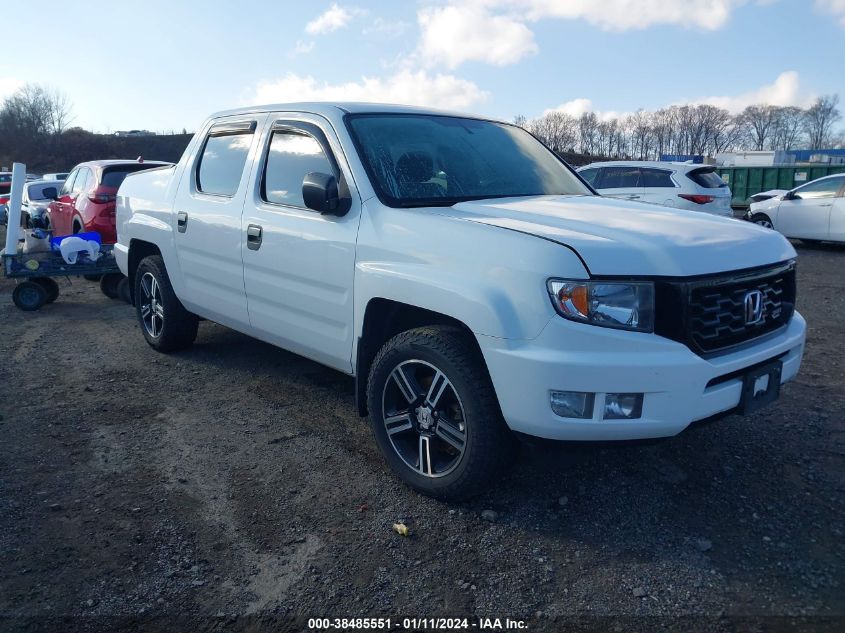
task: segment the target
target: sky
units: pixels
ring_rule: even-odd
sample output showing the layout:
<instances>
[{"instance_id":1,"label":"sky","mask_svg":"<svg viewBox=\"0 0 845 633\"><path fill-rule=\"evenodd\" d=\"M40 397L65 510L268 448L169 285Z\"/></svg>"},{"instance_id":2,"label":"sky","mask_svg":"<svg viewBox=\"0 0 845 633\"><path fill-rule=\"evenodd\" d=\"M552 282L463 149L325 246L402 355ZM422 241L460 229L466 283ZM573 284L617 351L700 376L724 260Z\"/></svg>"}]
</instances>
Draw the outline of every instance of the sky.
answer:
<instances>
[{"instance_id":1,"label":"sky","mask_svg":"<svg viewBox=\"0 0 845 633\"><path fill-rule=\"evenodd\" d=\"M0 100L25 83L37 83L63 92L73 105L74 124L99 132L135 129L193 131L211 112L253 104L301 101L374 101L426 105L509 120L518 114L533 118L556 108L576 115L589 108L606 116L681 103L711 103L735 112L754 102L806 106L819 95L839 94L845 102L845 0L422 0L414 1L340 0L336 2L267 0L82 0L71 6L64 0L0 0Z\"/></svg>"}]
</instances>

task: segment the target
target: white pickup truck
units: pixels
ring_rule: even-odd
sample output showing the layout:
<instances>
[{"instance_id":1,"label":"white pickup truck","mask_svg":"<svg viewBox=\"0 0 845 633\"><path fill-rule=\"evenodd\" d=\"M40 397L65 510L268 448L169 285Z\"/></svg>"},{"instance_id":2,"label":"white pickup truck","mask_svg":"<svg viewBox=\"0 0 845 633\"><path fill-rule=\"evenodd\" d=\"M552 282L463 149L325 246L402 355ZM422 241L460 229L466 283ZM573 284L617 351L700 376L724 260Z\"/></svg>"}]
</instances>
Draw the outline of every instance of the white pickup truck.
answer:
<instances>
[{"instance_id":1,"label":"white pickup truck","mask_svg":"<svg viewBox=\"0 0 845 633\"><path fill-rule=\"evenodd\" d=\"M501 122L406 107L337 103L252 107L212 115L200 128L177 165L128 176L118 192L116 258L130 281L140 327L149 345L165 353L193 343L201 316L355 376L358 412L369 415L374 435L390 466L411 486L430 495L453 498L473 494L505 468L516 433L561 440L621 440L672 436L695 421L728 411L750 412L778 398L781 384L796 376L802 359L806 325L795 309L795 250L780 234L752 223L599 197L570 167L523 129Z\"/></svg>"}]
</instances>

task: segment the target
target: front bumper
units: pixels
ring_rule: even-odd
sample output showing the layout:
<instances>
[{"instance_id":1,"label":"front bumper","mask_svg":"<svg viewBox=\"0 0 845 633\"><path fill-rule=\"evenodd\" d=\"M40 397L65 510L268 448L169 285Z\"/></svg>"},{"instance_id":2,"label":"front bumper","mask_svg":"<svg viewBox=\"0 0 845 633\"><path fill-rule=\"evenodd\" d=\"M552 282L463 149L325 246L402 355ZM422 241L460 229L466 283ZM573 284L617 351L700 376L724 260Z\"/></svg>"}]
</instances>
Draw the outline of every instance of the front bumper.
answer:
<instances>
[{"instance_id":1,"label":"front bumper","mask_svg":"<svg viewBox=\"0 0 845 633\"><path fill-rule=\"evenodd\" d=\"M555 316L536 339L517 341L478 335L478 340L493 382L504 418L512 430L539 437L561 440L626 440L665 437L677 434L693 422L733 409L741 402L742 376L716 380L778 357L783 364L781 384L796 377L803 356L806 328L805 320L796 312L787 326L778 332L729 353L706 359L695 354L685 345L656 335L621 331L574 323ZM550 391L576 391L596 393L593 419L562 418L554 414L550 407ZM645 393L641 417L633 420L602 420L605 393Z\"/></svg>"}]
</instances>

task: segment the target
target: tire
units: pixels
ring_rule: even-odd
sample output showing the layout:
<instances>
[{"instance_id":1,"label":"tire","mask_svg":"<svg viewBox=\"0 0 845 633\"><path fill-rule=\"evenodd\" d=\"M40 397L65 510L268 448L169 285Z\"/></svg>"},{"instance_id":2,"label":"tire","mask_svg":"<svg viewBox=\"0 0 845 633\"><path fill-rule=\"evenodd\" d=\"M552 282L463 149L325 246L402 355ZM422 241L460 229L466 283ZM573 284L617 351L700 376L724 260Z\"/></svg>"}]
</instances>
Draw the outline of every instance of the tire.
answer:
<instances>
[{"instance_id":1,"label":"tire","mask_svg":"<svg viewBox=\"0 0 845 633\"><path fill-rule=\"evenodd\" d=\"M756 213L751 216L750 220L751 222L770 229L774 230L773 224L770 218L766 214L760 213Z\"/></svg>"},{"instance_id":2,"label":"tire","mask_svg":"<svg viewBox=\"0 0 845 633\"><path fill-rule=\"evenodd\" d=\"M76 218L75 218L72 223L72 234L78 234L84 231L83 224Z\"/></svg>"},{"instance_id":3,"label":"tire","mask_svg":"<svg viewBox=\"0 0 845 633\"><path fill-rule=\"evenodd\" d=\"M59 285L54 279L46 277L40 277L38 278L33 278L32 281L41 285L45 290L47 294L46 303L52 303L57 299L60 293Z\"/></svg>"},{"instance_id":4,"label":"tire","mask_svg":"<svg viewBox=\"0 0 845 633\"><path fill-rule=\"evenodd\" d=\"M197 335L198 317L186 310L174 293L161 256L148 256L141 261L136 271L134 281L135 285L136 313L143 334L149 345L160 352L170 352L186 348L192 345Z\"/></svg>"},{"instance_id":5,"label":"tire","mask_svg":"<svg viewBox=\"0 0 845 633\"><path fill-rule=\"evenodd\" d=\"M130 289L130 284L128 278L123 275L117 286L118 297L124 301L128 304L132 304L131 294Z\"/></svg>"},{"instance_id":6,"label":"tire","mask_svg":"<svg viewBox=\"0 0 845 633\"><path fill-rule=\"evenodd\" d=\"M458 500L480 493L510 463L515 445L499 409L497 398L482 358L473 341L460 328L449 326L430 326L407 331L394 336L379 351L371 367L367 388L370 422L377 442L391 468L411 487L424 494L438 498Z\"/></svg>"},{"instance_id":7,"label":"tire","mask_svg":"<svg viewBox=\"0 0 845 633\"><path fill-rule=\"evenodd\" d=\"M121 280L125 278L121 273L107 273L100 278L100 289L103 294L111 299L115 299L119 297L119 292L118 287Z\"/></svg>"},{"instance_id":8,"label":"tire","mask_svg":"<svg viewBox=\"0 0 845 633\"><path fill-rule=\"evenodd\" d=\"M34 311L39 309L47 302L48 294L44 286L34 281L25 281L17 285L13 291L13 303L20 309L24 311Z\"/></svg>"}]
</instances>

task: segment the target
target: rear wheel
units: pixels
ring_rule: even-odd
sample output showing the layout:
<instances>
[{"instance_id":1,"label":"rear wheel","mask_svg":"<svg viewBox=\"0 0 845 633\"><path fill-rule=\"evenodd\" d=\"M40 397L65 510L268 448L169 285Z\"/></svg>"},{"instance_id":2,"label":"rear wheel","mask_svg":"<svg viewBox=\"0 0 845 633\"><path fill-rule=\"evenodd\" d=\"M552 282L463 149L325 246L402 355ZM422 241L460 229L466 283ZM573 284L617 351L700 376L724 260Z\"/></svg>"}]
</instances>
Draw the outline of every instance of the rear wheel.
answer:
<instances>
[{"instance_id":1,"label":"rear wheel","mask_svg":"<svg viewBox=\"0 0 845 633\"><path fill-rule=\"evenodd\" d=\"M500 412L494 390L479 352L466 333L456 327L436 326L415 329L399 334L386 343L374 360L368 382L368 406L374 435L391 468L409 485L420 492L436 497L458 499L478 493L494 478L503 472L512 454L513 440Z\"/></svg>"},{"instance_id":2,"label":"rear wheel","mask_svg":"<svg viewBox=\"0 0 845 633\"><path fill-rule=\"evenodd\" d=\"M173 291L163 260L160 256L148 256L141 261L135 273L135 283L136 313L144 336L150 346L159 351L164 352L174 351L188 347L193 343L196 337L198 325L197 316L186 310Z\"/></svg>"},{"instance_id":3,"label":"rear wheel","mask_svg":"<svg viewBox=\"0 0 845 633\"><path fill-rule=\"evenodd\" d=\"M17 285L13 291L13 301L18 308L24 311L34 311L39 309L47 302L48 296L47 291L44 286L34 281L25 281Z\"/></svg>"},{"instance_id":4,"label":"rear wheel","mask_svg":"<svg viewBox=\"0 0 845 633\"><path fill-rule=\"evenodd\" d=\"M100 280L100 288L103 294L112 299L119 298L119 284L125 277L119 273L106 273Z\"/></svg>"},{"instance_id":5,"label":"rear wheel","mask_svg":"<svg viewBox=\"0 0 845 633\"><path fill-rule=\"evenodd\" d=\"M751 222L770 229L774 229L773 224L771 220L766 214L760 213L756 213L751 216L750 220Z\"/></svg>"},{"instance_id":6,"label":"rear wheel","mask_svg":"<svg viewBox=\"0 0 845 633\"><path fill-rule=\"evenodd\" d=\"M46 303L53 303L58 297L60 292L58 283L54 279L46 277L40 277L38 278L33 278L32 281L41 285L45 290L47 294Z\"/></svg>"}]
</instances>

